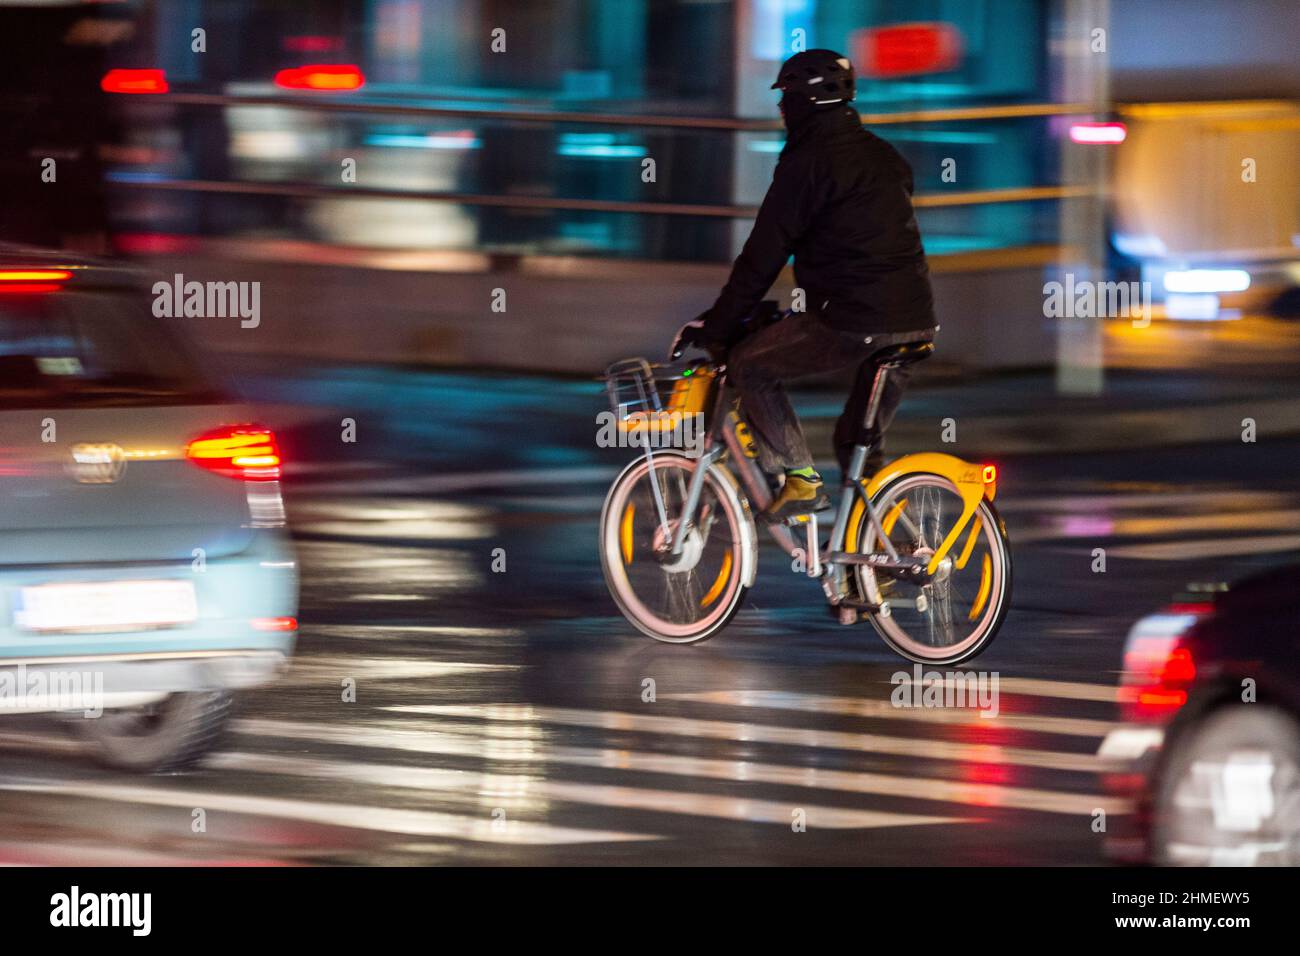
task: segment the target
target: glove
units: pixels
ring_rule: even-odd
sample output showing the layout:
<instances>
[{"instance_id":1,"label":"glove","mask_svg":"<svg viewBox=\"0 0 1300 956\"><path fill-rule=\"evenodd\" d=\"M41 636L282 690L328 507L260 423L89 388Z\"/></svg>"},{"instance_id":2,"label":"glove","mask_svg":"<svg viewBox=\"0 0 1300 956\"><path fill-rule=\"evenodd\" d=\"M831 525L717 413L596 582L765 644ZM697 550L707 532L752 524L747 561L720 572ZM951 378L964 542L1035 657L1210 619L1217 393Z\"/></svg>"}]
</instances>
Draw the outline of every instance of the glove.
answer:
<instances>
[{"instance_id":1,"label":"glove","mask_svg":"<svg viewBox=\"0 0 1300 956\"><path fill-rule=\"evenodd\" d=\"M698 318L684 324L677 332L670 346L668 356L670 361L677 361L688 349L702 347L704 335L704 322Z\"/></svg>"},{"instance_id":2,"label":"glove","mask_svg":"<svg viewBox=\"0 0 1300 956\"><path fill-rule=\"evenodd\" d=\"M716 362L725 351L725 347L710 336L706 330L705 321L706 313L686 323L678 330L669 350L669 361L677 361L689 349L694 348L708 352Z\"/></svg>"}]
</instances>

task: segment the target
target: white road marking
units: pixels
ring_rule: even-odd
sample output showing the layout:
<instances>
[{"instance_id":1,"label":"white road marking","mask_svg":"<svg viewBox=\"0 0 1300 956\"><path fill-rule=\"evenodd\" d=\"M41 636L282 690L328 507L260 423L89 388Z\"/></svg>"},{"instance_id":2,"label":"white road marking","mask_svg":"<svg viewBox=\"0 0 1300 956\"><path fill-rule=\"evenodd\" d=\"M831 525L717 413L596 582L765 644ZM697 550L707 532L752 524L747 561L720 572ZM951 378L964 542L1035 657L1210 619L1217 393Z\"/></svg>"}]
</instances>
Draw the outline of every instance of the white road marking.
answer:
<instances>
[{"instance_id":1,"label":"white road marking","mask_svg":"<svg viewBox=\"0 0 1300 956\"><path fill-rule=\"evenodd\" d=\"M991 729L1041 732L1074 736L1102 737L1116 725L1112 721L1002 712L993 717L983 717L978 709L954 708L896 707L887 699L844 697L762 690L720 690L706 692L659 695L668 699L744 707L791 710L814 713L828 713L877 719L892 719L944 724L954 724Z\"/></svg>"},{"instance_id":2,"label":"white road marking","mask_svg":"<svg viewBox=\"0 0 1300 956\"><path fill-rule=\"evenodd\" d=\"M476 773L446 769L373 764L273 755L236 753L220 755L215 762L222 768L346 781L373 786L406 788L443 793L460 790L476 798L488 816L493 808L519 812L544 810L549 800L756 823L791 825L795 808L805 811L807 826L837 829L852 829L939 824L963 822L960 818L942 817L811 805L803 801L780 802L731 796L563 781L528 775Z\"/></svg>"},{"instance_id":3,"label":"white road marking","mask_svg":"<svg viewBox=\"0 0 1300 956\"><path fill-rule=\"evenodd\" d=\"M662 837L618 831L580 829L518 820L495 821L486 812L479 818L447 813L308 801L99 783L90 789L82 782L42 781L0 782L0 790L35 793L184 809L187 816L191 807L201 807L211 815L218 812L303 821L346 828L421 836L438 836L485 843L547 845L654 840Z\"/></svg>"},{"instance_id":4,"label":"white road marking","mask_svg":"<svg viewBox=\"0 0 1300 956\"><path fill-rule=\"evenodd\" d=\"M1239 537L1218 536L1213 538L1118 546L1107 548L1107 556L1149 560L1174 561L1275 553L1300 549L1300 534Z\"/></svg>"},{"instance_id":5,"label":"white road marking","mask_svg":"<svg viewBox=\"0 0 1300 956\"><path fill-rule=\"evenodd\" d=\"M1187 491L1156 490L1145 492L1124 492L1088 494L1065 494L1050 496L1012 497L998 501L999 512L1077 512L1084 515L1118 509L1138 509L1148 513L1182 507L1238 511L1252 509L1264 509L1295 500L1295 496L1278 492L1242 490L1202 491Z\"/></svg>"},{"instance_id":6,"label":"white road marking","mask_svg":"<svg viewBox=\"0 0 1300 956\"><path fill-rule=\"evenodd\" d=\"M522 669L522 664L496 664L430 660L424 658L327 656L295 657L286 675L277 682L278 686L315 684L329 682L335 685L344 678L364 679L369 681L419 679L478 674Z\"/></svg>"},{"instance_id":7,"label":"white road marking","mask_svg":"<svg viewBox=\"0 0 1300 956\"><path fill-rule=\"evenodd\" d=\"M397 634L411 634L419 636L444 636L487 639L521 637L526 633L521 629L477 626L384 624L348 624L344 625L308 624L303 627L313 636L370 639L385 639Z\"/></svg>"},{"instance_id":8,"label":"white road marking","mask_svg":"<svg viewBox=\"0 0 1300 956\"><path fill-rule=\"evenodd\" d=\"M1057 770L1093 772L1103 769L1092 753L1072 753L1017 747L793 727L611 711L569 709L526 705L497 704L493 705L396 705L385 709L394 712L478 719L501 722L546 723L658 734L886 754L982 764L1028 766Z\"/></svg>"},{"instance_id":9,"label":"white road marking","mask_svg":"<svg viewBox=\"0 0 1300 956\"><path fill-rule=\"evenodd\" d=\"M1074 700L1086 700L1102 702L1117 702L1119 689L1117 685L1059 681L1039 679L1007 677L999 676L999 692L1030 696L1035 696ZM945 677L935 682L946 686L959 686L960 682L953 678ZM886 685L892 682L881 681ZM914 683L909 679L906 684Z\"/></svg>"},{"instance_id":10,"label":"white road marking","mask_svg":"<svg viewBox=\"0 0 1300 956\"><path fill-rule=\"evenodd\" d=\"M540 739L486 737L483 727L454 730L399 729L400 725L384 725L368 729L353 727L322 727L278 721L239 721L236 727L239 732L352 746L525 763L551 763L749 783L766 784L957 803L978 808L1015 808L1067 814L1086 813L1103 806L1110 812L1127 812L1128 801L1079 793L983 783L736 760L691 757L621 749L562 746ZM554 798L586 803L602 803L603 787L591 785L590 796L578 796L589 784L564 784L567 795L537 790ZM1095 769L1105 766L1092 755L1068 755ZM963 761L973 767L992 762L971 757ZM280 757L267 757L269 770ZM780 822L789 822L788 804L786 811Z\"/></svg>"},{"instance_id":11,"label":"white road marking","mask_svg":"<svg viewBox=\"0 0 1300 956\"><path fill-rule=\"evenodd\" d=\"M484 719L489 725L436 723L434 732L459 735L475 734L505 744L512 740L544 740L547 733L538 723L556 723L571 727L592 727L601 730L631 731L714 740L742 740L755 743L858 752L1004 766L1023 766L1094 773L1106 767L1092 754L932 739L777 726L766 723L742 723L650 714L631 714L613 710L578 710L518 704L483 705L394 705L384 709L399 713L431 714L454 719ZM246 735L300 738L364 747L384 747L389 735L406 734L402 726L378 728L339 723L327 728L313 725L245 718L234 726ZM421 750L403 735L400 749Z\"/></svg>"}]
</instances>

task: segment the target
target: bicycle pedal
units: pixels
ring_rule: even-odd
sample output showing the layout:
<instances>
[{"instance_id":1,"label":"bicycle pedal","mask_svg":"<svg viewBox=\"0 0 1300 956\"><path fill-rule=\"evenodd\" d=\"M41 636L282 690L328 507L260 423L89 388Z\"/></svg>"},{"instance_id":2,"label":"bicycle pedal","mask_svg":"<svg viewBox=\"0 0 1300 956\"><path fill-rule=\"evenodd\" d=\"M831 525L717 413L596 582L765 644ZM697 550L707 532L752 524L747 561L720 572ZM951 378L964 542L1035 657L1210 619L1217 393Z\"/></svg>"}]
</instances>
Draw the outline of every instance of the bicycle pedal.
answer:
<instances>
[{"instance_id":1,"label":"bicycle pedal","mask_svg":"<svg viewBox=\"0 0 1300 956\"><path fill-rule=\"evenodd\" d=\"M828 503L825 507L818 507L814 510L806 513L794 515L782 518L778 517L773 519L769 519L769 523L779 523L792 528L800 527L816 520L817 514L824 511L829 510L830 507Z\"/></svg>"},{"instance_id":2,"label":"bicycle pedal","mask_svg":"<svg viewBox=\"0 0 1300 956\"><path fill-rule=\"evenodd\" d=\"M860 616L858 609L841 605L836 608L839 623L844 626L848 626L858 623Z\"/></svg>"}]
</instances>

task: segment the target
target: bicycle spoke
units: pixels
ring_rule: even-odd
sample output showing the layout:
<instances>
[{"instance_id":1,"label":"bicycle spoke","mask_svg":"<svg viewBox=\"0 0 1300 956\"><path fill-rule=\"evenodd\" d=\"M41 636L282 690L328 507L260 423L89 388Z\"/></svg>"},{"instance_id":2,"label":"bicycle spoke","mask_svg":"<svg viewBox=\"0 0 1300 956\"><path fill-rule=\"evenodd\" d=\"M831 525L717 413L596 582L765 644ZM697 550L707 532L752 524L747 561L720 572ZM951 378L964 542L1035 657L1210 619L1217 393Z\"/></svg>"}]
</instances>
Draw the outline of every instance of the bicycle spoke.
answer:
<instances>
[{"instance_id":1,"label":"bicycle spoke","mask_svg":"<svg viewBox=\"0 0 1300 956\"><path fill-rule=\"evenodd\" d=\"M968 614L976 605L976 590L987 586L982 577L986 560L1000 561L990 537L996 535L995 525L991 522L979 525L972 551L960 569L955 564L967 540L959 535L953 549L937 565L929 582L921 586L903 578L890 578L883 572L858 571L859 578L875 578L883 599L889 602L891 614L874 619L878 628L904 651L939 658L948 653L957 653L965 643L980 636L988 625L991 613L985 612L972 619ZM888 538L899 555L931 561L967 510L959 491L943 479L918 476L897 486L889 495L873 502L880 514L892 517ZM987 605L996 610L998 601ZM868 540L880 540L874 533Z\"/></svg>"}]
</instances>

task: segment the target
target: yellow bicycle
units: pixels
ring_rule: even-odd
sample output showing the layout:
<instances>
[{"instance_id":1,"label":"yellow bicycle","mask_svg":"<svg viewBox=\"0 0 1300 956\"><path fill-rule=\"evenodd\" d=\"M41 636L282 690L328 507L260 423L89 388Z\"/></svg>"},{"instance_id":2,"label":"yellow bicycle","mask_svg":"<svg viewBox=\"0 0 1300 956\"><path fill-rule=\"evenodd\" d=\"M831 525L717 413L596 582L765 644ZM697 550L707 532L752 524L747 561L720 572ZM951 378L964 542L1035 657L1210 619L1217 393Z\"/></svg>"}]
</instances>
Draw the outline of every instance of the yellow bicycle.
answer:
<instances>
[{"instance_id":1,"label":"yellow bicycle","mask_svg":"<svg viewBox=\"0 0 1300 956\"><path fill-rule=\"evenodd\" d=\"M701 363L673 372L640 359L628 359L608 367L606 382L619 433L642 452L615 480L606 497L600 521L600 552L607 585L622 614L641 631L660 642L695 644L717 634L735 615L757 572L758 540L754 515L769 504L774 492L760 468L743 411L728 393L725 365ZM869 478L862 474L869 449L861 444L854 449L828 543L821 546L816 513L767 526L773 537L808 577L821 582L827 600L845 625L867 618L886 643L905 658L922 663L953 664L975 656L994 638L1009 606L1012 570L1008 538L994 505L997 469L937 453L910 454L894 461ZM874 379L864 425L870 429L888 372L929 356L932 342L892 345L873 356ZM684 434L695 447L679 447Z\"/></svg>"}]
</instances>

